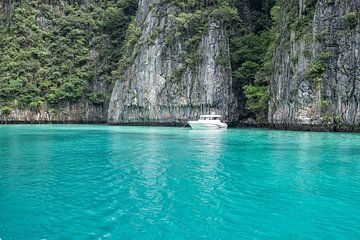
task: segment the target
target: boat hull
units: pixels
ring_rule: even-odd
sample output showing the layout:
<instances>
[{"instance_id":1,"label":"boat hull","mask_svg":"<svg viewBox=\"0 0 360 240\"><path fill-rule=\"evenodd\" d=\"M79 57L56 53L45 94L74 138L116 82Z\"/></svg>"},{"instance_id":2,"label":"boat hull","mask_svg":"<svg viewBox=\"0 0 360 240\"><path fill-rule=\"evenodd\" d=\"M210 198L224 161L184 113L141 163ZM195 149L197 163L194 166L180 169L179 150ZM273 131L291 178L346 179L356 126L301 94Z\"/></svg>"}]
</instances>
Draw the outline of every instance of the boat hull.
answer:
<instances>
[{"instance_id":1,"label":"boat hull","mask_svg":"<svg viewBox=\"0 0 360 240\"><path fill-rule=\"evenodd\" d=\"M223 123L203 123L196 121L189 121L188 123L191 127L192 129L201 130L206 130L221 129L225 129L227 128L227 124Z\"/></svg>"}]
</instances>

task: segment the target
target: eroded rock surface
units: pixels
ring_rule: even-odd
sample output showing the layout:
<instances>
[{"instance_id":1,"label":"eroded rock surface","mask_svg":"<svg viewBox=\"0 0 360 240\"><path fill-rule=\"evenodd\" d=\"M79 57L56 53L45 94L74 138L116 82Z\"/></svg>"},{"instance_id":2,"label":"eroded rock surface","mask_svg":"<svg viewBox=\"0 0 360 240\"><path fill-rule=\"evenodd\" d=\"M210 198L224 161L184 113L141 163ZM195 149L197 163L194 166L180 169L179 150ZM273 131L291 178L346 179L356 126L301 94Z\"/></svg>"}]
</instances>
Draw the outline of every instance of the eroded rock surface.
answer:
<instances>
[{"instance_id":1,"label":"eroded rock surface","mask_svg":"<svg viewBox=\"0 0 360 240\"><path fill-rule=\"evenodd\" d=\"M289 40L284 40L289 34L287 28L294 17L290 15L290 11L284 9L281 15L280 30L280 35L275 55L274 74L270 84L270 102L268 119L270 124L290 126L312 125L333 128L355 128L360 125L360 59L359 54L360 48L359 1L351 0L342 1L338 0L333 1L319 0L315 7L315 14L310 18L312 31L302 33L291 31ZM307 10L303 1L299 1L299 18L305 18L304 14ZM353 13L357 18L352 24L347 18Z\"/></svg>"},{"instance_id":2,"label":"eroded rock surface","mask_svg":"<svg viewBox=\"0 0 360 240\"><path fill-rule=\"evenodd\" d=\"M226 120L231 122L236 120L238 116L235 112L236 104L232 89L231 69L228 54L228 44L222 24L217 19L211 19L208 24L208 29L202 37L198 47L198 53L201 59L198 63L186 64L184 54L190 54L185 52L185 39L181 37L169 42L169 38L173 37L175 23L171 15L176 9L171 4L159 5L154 0L140 0L138 9L142 9L137 13L136 24L141 28L141 35L135 48L138 52L134 60L127 68L125 72L125 79L117 81L112 93L108 114L108 120L110 124L133 123L183 123L190 119L195 119L201 114L214 112L222 115ZM218 59L225 54L226 62L219 63ZM148 37L153 35L153 39L149 44Z\"/></svg>"}]
</instances>

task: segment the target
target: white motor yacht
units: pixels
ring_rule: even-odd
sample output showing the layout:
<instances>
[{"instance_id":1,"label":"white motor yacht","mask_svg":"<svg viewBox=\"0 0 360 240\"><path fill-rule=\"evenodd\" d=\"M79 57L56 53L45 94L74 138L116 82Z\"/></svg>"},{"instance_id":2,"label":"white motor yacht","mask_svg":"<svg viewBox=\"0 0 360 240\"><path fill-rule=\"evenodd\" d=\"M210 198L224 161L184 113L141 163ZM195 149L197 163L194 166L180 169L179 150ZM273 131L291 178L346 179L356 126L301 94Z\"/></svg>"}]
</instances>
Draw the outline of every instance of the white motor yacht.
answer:
<instances>
[{"instance_id":1,"label":"white motor yacht","mask_svg":"<svg viewBox=\"0 0 360 240\"><path fill-rule=\"evenodd\" d=\"M228 124L221 122L221 115L216 115L212 114L210 115L201 115L199 119L196 121L188 121L188 123L191 127L193 129L226 129Z\"/></svg>"}]
</instances>

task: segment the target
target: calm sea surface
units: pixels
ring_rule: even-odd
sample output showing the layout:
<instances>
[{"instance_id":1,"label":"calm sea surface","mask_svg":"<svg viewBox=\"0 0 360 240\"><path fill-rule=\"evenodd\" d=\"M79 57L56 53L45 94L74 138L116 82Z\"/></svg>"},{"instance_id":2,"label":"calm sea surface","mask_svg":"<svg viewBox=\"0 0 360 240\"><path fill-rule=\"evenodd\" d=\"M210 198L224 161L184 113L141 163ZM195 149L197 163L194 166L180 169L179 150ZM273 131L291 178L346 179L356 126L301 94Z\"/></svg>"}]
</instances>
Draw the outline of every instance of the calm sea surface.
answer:
<instances>
[{"instance_id":1,"label":"calm sea surface","mask_svg":"<svg viewBox=\"0 0 360 240\"><path fill-rule=\"evenodd\" d=\"M0 240L21 239L171 239L351 239L360 239L360 134L292 132L261 130L230 129L226 131L196 131L185 128L129 127L86 125L2 125L0 129Z\"/></svg>"}]
</instances>

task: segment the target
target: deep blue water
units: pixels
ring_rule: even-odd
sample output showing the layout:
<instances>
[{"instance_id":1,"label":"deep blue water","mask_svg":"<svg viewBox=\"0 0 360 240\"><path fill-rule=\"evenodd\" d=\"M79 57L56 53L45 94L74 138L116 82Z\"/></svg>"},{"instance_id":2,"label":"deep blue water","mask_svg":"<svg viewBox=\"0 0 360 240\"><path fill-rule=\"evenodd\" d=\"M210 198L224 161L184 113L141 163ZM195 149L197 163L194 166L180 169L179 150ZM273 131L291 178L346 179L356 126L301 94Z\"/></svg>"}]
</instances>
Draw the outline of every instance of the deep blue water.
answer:
<instances>
[{"instance_id":1,"label":"deep blue water","mask_svg":"<svg viewBox=\"0 0 360 240\"><path fill-rule=\"evenodd\" d=\"M294 132L259 130L230 129L226 131L198 131L176 128L99 126L85 125L2 125L0 129L0 240L21 239L195 239L360 239L360 134Z\"/></svg>"}]
</instances>

